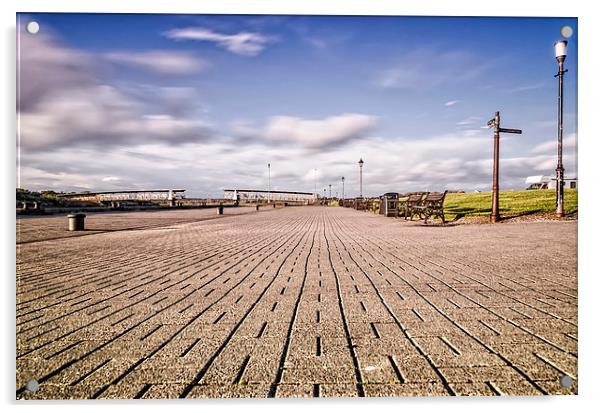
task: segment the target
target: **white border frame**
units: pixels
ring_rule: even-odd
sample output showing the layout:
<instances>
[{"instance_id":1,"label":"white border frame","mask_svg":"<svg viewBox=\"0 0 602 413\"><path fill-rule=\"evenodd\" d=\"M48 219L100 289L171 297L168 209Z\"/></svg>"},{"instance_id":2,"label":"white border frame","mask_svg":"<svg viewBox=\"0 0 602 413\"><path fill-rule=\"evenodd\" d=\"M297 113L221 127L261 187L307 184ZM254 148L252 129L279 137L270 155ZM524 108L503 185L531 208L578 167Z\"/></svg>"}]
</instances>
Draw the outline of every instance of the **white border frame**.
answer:
<instances>
[{"instance_id":1,"label":"white border frame","mask_svg":"<svg viewBox=\"0 0 602 413\"><path fill-rule=\"evenodd\" d=\"M518 16L579 17L579 23L579 167L580 177L579 275L579 396L560 396L528 398L426 398L297 400L293 399L265 401L261 399L185 401L161 401L141 402L146 410L159 412L172 405L178 409L204 409L280 411L284 409L301 412L307 409L340 409L358 411L374 408L385 410L456 411L505 411L519 407L537 411L585 409L601 400L599 386L601 379L599 318L602 275L596 257L599 253L601 201L599 179L600 171L594 167L600 164L601 139L594 112L600 104L595 98L600 92L600 76L596 76L600 64L601 16L594 10L595 2L571 2L552 0L544 2L530 2L523 0L506 0L499 2L468 0L441 1L361 0L207 0L91 0L76 2L68 0L24 0L9 2L0 2L3 39L2 46L3 63L1 67L4 95L2 101L3 155L2 204L2 245L3 276L2 325L5 339L1 341L3 366L0 376L2 398L6 408L48 413L86 409L94 412L117 408L124 410L132 406L141 407L130 402L109 401L105 402L33 402L15 401L15 304L15 218L12 199L16 179L15 114L15 12L213 13L234 14L302 14L490 16Z\"/></svg>"}]
</instances>

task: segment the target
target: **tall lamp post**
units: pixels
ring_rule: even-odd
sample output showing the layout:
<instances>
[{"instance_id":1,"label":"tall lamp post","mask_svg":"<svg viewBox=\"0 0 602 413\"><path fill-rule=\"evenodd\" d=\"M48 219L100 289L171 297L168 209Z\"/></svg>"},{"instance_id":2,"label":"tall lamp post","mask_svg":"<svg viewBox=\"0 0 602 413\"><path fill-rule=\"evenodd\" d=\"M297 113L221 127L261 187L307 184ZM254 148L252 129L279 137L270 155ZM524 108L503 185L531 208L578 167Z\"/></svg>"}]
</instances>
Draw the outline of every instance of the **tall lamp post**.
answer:
<instances>
[{"instance_id":1,"label":"tall lamp post","mask_svg":"<svg viewBox=\"0 0 602 413\"><path fill-rule=\"evenodd\" d=\"M330 199L332 198L332 194L331 190L332 184L329 184L329 199Z\"/></svg>"},{"instance_id":2,"label":"tall lamp post","mask_svg":"<svg viewBox=\"0 0 602 413\"><path fill-rule=\"evenodd\" d=\"M318 197L317 190L317 168L314 168L314 197L316 198Z\"/></svg>"},{"instance_id":3,"label":"tall lamp post","mask_svg":"<svg viewBox=\"0 0 602 413\"><path fill-rule=\"evenodd\" d=\"M361 157L358 163L360 170L360 198L363 198L363 192L362 183L363 185L362 178L362 173L364 161L363 161Z\"/></svg>"},{"instance_id":4,"label":"tall lamp post","mask_svg":"<svg viewBox=\"0 0 602 413\"><path fill-rule=\"evenodd\" d=\"M345 199L344 184L345 179L344 175L341 179L342 179L342 198L344 202Z\"/></svg>"},{"instance_id":5,"label":"tall lamp post","mask_svg":"<svg viewBox=\"0 0 602 413\"><path fill-rule=\"evenodd\" d=\"M557 218L564 218L564 170L562 158L563 154L563 77L565 72L568 72L564 68L564 62L567 55L568 41L563 40L555 43L555 54L559 67L558 73L554 76L558 78L558 141L557 146L558 156L556 172L556 214Z\"/></svg>"},{"instance_id":6,"label":"tall lamp post","mask_svg":"<svg viewBox=\"0 0 602 413\"><path fill-rule=\"evenodd\" d=\"M271 199L271 187L270 189L271 183L271 164L269 163L267 164L268 168L268 204L270 203Z\"/></svg>"}]
</instances>

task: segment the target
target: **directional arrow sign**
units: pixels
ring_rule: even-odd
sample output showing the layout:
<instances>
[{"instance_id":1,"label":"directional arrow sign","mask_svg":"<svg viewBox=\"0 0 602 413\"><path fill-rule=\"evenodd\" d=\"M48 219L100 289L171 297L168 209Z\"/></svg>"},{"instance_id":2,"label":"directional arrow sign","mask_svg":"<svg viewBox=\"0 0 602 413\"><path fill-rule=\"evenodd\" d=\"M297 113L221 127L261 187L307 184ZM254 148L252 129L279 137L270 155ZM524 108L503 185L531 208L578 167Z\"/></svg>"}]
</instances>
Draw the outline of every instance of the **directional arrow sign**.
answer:
<instances>
[{"instance_id":1,"label":"directional arrow sign","mask_svg":"<svg viewBox=\"0 0 602 413\"><path fill-rule=\"evenodd\" d=\"M488 127L491 128L495 126L495 118L492 118L494 119L489 120L487 124Z\"/></svg>"},{"instance_id":2,"label":"directional arrow sign","mask_svg":"<svg viewBox=\"0 0 602 413\"><path fill-rule=\"evenodd\" d=\"M518 129L517 129L499 128L499 132L508 133L518 134L522 134L522 130Z\"/></svg>"}]
</instances>

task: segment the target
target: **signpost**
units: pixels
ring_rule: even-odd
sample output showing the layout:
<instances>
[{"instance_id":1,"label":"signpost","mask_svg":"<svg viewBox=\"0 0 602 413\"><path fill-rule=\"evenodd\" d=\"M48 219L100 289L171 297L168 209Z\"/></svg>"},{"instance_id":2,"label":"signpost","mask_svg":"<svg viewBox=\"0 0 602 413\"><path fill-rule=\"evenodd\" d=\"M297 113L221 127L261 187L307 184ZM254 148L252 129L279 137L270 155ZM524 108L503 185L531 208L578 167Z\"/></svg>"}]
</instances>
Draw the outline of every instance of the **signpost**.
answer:
<instances>
[{"instance_id":1,"label":"signpost","mask_svg":"<svg viewBox=\"0 0 602 413\"><path fill-rule=\"evenodd\" d=\"M492 206L492 211L490 221L494 223L500 221L499 208L499 136L500 132L505 133L522 134L522 130L518 129L500 128L500 116L499 112L495 112L495 117L488 122L487 126L494 129L494 144L493 177Z\"/></svg>"}]
</instances>

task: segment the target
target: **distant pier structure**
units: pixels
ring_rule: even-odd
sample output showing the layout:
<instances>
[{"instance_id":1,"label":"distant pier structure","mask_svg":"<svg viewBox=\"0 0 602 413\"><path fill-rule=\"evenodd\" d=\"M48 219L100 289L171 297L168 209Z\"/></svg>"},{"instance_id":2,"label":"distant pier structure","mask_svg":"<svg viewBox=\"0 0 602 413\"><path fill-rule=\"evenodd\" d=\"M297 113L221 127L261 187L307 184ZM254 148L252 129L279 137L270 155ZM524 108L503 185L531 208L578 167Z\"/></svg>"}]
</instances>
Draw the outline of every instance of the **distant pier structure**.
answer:
<instances>
[{"instance_id":1,"label":"distant pier structure","mask_svg":"<svg viewBox=\"0 0 602 413\"><path fill-rule=\"evenodd\" d=\"M58 197L66 200L79 201L104 202L107 201L170 201L184 198L185 189L160 189L156 190L130 190L114 191L88 192L64 194L57 195Z\"/></svg>"},{"instance_id":2,"label":"distant pier structure","mask_svg":"<svg viewBox=\"0 0 602 413\"><path fill-rule=\"evenodd\" d=\"M315 194L307 192L284 191L272 190L236 189L225 189L223 197L229 200L240 201L241 203L250 202L258 203L279 202L286 202L302 204L308 204L313 203L317 200Z\"/></svg>"}]
</instances>

